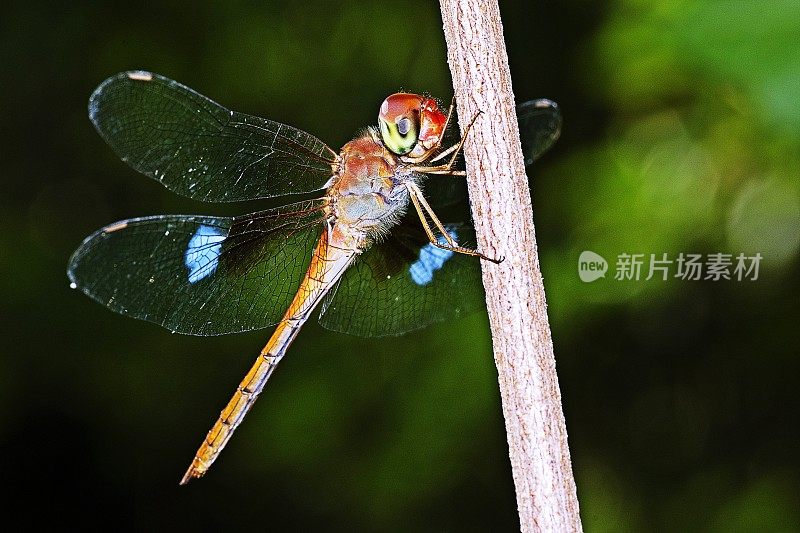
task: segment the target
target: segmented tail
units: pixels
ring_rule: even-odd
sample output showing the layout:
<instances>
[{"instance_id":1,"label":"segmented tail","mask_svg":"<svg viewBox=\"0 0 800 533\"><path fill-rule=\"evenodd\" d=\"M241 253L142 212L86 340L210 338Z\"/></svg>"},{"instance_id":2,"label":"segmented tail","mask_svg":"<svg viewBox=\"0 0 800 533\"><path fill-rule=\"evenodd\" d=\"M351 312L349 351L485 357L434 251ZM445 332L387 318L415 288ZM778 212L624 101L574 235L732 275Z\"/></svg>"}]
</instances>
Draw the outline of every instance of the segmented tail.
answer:
<instances>
[{"instance_id":1,"label":"segmented tail","mask_svg":"<svg viewBox=\"0 0 800 533\"><path fill-rule=\"evenodd\" d=\"M319 240L307 272L293 300L272 336L224 409L198 450L192 462L179 484L184 485L193 479L204 475L219 455L261 392L272 373L312 311L335 284L356 256L357 251L343 246L331 228L326 228Z\"/></svg>"}]
</instances>

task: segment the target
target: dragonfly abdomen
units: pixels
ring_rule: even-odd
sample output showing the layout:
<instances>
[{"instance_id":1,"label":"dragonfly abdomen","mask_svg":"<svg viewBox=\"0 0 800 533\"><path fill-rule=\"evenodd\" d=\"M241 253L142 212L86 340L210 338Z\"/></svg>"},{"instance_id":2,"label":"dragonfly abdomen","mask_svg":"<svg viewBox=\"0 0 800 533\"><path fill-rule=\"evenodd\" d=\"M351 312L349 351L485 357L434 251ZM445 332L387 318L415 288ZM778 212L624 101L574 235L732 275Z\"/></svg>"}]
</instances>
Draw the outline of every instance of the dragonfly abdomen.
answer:
<instances>
[{"instance_id":1,"label":"dragonfly abdomen","mask_svg":"<svg viewBox=\"0 0 800 533\"><path fill-rule=\"evenodd\" d=\"M190 466L180 482L184 485L194 478L203 476L216 459L263 390L270 376L315 308L341 277L360 251L346 232L339 228L327 226L319 240L307 272L293 300L272 336L224 409L198 450Z\"/></svg>"}]
</instances>

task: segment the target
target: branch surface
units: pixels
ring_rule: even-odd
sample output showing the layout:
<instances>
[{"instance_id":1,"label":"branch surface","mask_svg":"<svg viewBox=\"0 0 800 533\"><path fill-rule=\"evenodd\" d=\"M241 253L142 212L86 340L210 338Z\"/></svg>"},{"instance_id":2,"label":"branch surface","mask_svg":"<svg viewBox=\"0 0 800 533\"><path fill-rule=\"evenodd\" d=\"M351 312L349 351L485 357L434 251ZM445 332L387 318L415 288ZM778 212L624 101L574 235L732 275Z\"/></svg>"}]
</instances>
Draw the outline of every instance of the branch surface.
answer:
<instances>
[{"instance_id":1,"label":"branch surface","mask_svg":"<svg viewBox=\"0 0 800 533\"><path fill-rule=\"evenodd\" d=\"M520 142L510 75L499 10L496 0L440 0L450 66L462 130L477 113L482 112L469 132L464 151L468 175L468 185L479 250L489 256L506 258L500 265L482 261L483 276L511 462L522 531L582 531L558 383L551 335L535 237L531 199Z\"/></svg>"}]
</instances>

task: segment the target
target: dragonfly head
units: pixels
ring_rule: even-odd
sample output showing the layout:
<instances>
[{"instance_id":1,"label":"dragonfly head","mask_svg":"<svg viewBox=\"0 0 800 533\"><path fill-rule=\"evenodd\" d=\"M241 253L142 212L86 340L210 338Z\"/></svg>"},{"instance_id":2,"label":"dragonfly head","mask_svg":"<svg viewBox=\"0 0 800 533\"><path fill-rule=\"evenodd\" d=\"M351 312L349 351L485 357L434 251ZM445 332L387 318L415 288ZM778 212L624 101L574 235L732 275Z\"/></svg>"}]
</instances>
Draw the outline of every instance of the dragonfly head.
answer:
<instances>
[{"instance_id":1,"label":"dragonfly head","mask_svg":"<svg viewBox=\"0 0 800 533\"><path fill-rule=\"evenodd\" d=\"M434 99L410 93L396 93L386 98L381 106L379 114L379 124L382 141L387 148L397 155L406 155L416 159L424 156L439 145L448 117L442 112Z\"/></svg>"}]
</instances>

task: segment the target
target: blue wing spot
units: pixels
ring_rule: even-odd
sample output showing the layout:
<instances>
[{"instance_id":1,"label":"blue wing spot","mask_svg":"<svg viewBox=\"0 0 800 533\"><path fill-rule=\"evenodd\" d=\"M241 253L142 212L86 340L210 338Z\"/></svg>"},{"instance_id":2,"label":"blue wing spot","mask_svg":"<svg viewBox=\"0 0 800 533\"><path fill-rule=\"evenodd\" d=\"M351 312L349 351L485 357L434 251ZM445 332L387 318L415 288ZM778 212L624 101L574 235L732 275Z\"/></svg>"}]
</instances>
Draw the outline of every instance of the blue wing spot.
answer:
<instances>
[{"instance_id":1,"label":"blue wing spot","mask_svg":"<svg viewBox=\"0 0 800 533\"><path fill-rule=\"evenodd\" d=\"M421 248L419 254L419 259L409 266L409 273L413 281L417 284L421 286L427 285L433 281L434 273L442 268L447 261L454 255L453 251L442 249L428 243ZM458 238L454 229L447 228L448 233L454 240ZM447 240L442 235L438 239L439 244L447 244Z\"/></svg>"},{"instance_id":2,"label":"blue wing spot","mask_svg":"<svg viewBox=\"0 0 800 533\"><path fill-rule=\"evenodd\" d=\"M219 228L205 225L201 225L190 239L184 257L186 266L189 270L188 281L193 284L214 273L218 265L218 259L221 252L222 244L226 237L223 231Z\"/></svg>"}]
</instances>

